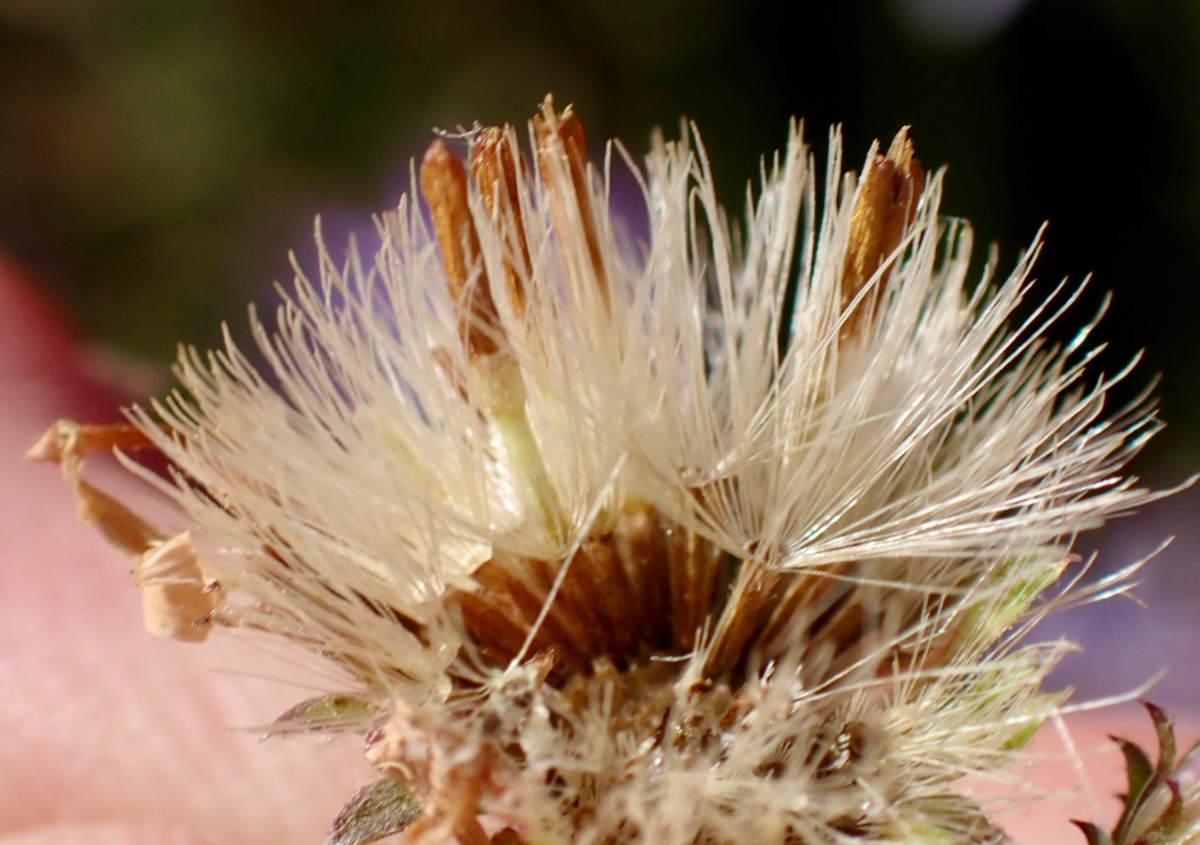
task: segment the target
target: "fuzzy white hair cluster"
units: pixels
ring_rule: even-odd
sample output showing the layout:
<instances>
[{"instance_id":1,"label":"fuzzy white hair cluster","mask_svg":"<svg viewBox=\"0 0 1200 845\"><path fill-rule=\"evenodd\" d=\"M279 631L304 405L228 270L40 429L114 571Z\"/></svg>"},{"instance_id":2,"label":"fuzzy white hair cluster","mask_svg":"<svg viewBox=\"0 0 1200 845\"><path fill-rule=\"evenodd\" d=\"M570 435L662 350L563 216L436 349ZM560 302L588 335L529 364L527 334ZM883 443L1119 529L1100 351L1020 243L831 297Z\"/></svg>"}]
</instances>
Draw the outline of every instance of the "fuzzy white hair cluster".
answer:
<instances>
[{"instance_id":1,"label":"fuzzy white hair cluster","mask_svg":"<svg viewBox=\"0 0 1200 845\"><path fill-rule=\"evenodd\" d=\"M1062 699L1039 687L1064 645L1017 642L1054 602L1041 594L1064 572L1073 535L1147 499L1119 471L1157 424L1144 404L1106 416L1107 379L1085 384L1088 328L1063 349L1044 335L1078 293L1062 286L1045 302L1026 303L1036 242L1006 280L968 280L971 228L938 215L943 175L917 176L903 132L886 157L873 148L860 178L842 169L840 137L834 132L822 187L797 126L768 166L740 229L725 218L700 141L655 142L638 177L649 227L644 241L624 233L609 212L614 145L599 170L580 161L581 137L548 104L532 130L533 162L524 160L513 130L467 138L471 177L429 156L422 171L428 216L412 193L378 221L383 246L367 264L354 249L339 263L322 246L319 279L300 277L273 330L253 323L269 372L264 376L232 345L206 358L188 350L177 367L184 391L132 416L173 469L171 481L129 464L183 506L211 611L192 622L274 631L340 665L350 689L285 717L281 727L368 731L369 758L422 808L413 840L674 845L752 843L987 842L1001 835L952 786L963 775L1001 768Z\"/></svg>"}]
</instances>

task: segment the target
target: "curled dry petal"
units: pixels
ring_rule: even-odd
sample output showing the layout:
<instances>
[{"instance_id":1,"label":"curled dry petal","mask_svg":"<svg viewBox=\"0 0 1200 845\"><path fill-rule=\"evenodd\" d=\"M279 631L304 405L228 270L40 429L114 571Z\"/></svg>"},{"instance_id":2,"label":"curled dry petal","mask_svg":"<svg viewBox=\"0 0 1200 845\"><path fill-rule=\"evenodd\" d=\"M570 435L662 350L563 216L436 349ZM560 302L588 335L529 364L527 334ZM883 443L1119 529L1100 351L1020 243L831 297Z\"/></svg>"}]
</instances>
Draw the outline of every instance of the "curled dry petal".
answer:
<instances>
[{"instance_id":1,"label":"curled dry petal","mask_svg":"<svg viewBox=\"0 0 1200 845\"><path fill-rule=\"evenodd\" d=\"M157 636L197 642L205 640L211 623L210 616L217 605L217 590L210 587L203 574L198 555L187 531L167 540L153 545L144 552L141 562L133 569L134 582L142 588L144 619L147 630Z\"/></svg>"},{"instance_id":2,"label":"curled dry petal","mask_svg":"<svg viewBox=\"0 0 1200 845\"><path fill-rule=\"evenodd\" d=\"M78 497L78 515L82 522L96 525L111 544L123 552L131 560L134 583L142 588L144 625L149 632L157 636L195 642L205 641L211 623L211 614L218 604L219 592L205 577L189 533L185 532L168 539L123 503L83 479L84 457L89 451L104 450L130 451L155 448L146 432L132 425L84 425L61 419L50 427L26 453L28 459L59 463Z\"/></svg>"}]
</instances>

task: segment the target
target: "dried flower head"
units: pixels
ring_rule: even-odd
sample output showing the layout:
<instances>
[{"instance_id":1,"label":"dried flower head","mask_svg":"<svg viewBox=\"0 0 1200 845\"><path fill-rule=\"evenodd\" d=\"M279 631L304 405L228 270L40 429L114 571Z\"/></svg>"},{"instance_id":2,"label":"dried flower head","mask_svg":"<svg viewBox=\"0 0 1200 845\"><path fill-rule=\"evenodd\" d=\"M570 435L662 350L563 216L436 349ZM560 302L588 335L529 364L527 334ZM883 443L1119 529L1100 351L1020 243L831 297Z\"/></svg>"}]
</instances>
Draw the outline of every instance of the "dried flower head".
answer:
<instances>
[{"instance_id":1,"label":"dried flower head","mask_svg":"<svg viewBox=\"0 0 1200 845\"><path fill-rule=\"evenodd\" d=\"M464 162L447 139L434 142L419 167L427 218L414 193L378 221L383 246L367 267L354 251L339 265L322 249L319 281L299 276L272 332L255 320L255 336L272 372L264 377L232 343L206 358L187 349L176 367L183 390L130 414L132 427L55 426L33 453L61 462L89 517L132 557L153 632L200 640L215 626L268 630L339 666L346 689L299 705L275 722L273 732L359 731L383 779L358 794L331 828L330 842L361 843L406 828L410 841L471 845L905 842L988 843L1002 835L953 786L962 775L1002 767L1062 698L1039 689L1062 644L1020 645L1019 639L1052 602L1038 598L1063 573L1074 534L1147 499L1119 470L1157 425L1145 403L1105 416L1107 380L1085 385L1086 330L1066 349L1050 344L1045 330L1079 294L1062 286L1017 326L1012 315L1029 293L1036 241L1006 280L967 283L970 226L938 215L942 173L927 178L903 129L885 153L870 151L861 176L844 171L835 132L822 190L797 126L764 173L741 230L721 211L700 139L655 140L638 176L650 225L647 243L627 243L608 212L612 145L600 173L588 160L579 117L547 100L531 124L529 157L511 126L466 135ZM174 498L190 527L169 538L81 478L82 454L94 447L155 448L170 462L166 480L125 458L126 467Z\"/></svg>"}]
</instances>

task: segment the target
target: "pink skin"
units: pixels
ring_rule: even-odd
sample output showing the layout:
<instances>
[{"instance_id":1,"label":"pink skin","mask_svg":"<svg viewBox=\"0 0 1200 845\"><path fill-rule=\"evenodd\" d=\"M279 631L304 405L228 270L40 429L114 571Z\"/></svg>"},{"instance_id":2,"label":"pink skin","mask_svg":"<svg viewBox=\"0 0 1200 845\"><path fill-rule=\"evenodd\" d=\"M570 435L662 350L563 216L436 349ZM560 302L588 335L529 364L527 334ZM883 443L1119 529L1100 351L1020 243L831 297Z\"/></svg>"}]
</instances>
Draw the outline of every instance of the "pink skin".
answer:
<instances>
[{"instance_id":1,"label":"pink skin","mask_svg":"<svg viewBox=\"0 0 1200 845\"><path fill-rule=\"evenodd\" d=\"M254 732L239 729L262 724L310 692L262 677L303 677L295 668L217 634L204 647L159 640L142 631L139 598L122 557L108 547L93 528L76 523L72 496L54 468L21 460L23 452L54 419L112 420L118 399L86 378L77 341L21 271L0 255L0 522L0 786L0 845L236 845L317 844L342 803L370 778L356 741L277 740L260 744ZM1078 745L1104 752L1086 760L1104 810L1111 817L1117 805L1109 796L1120 788L1120 761L1103 736L1111 731L1149 742L1149 720L1135 707L1069 719ZM1067 821L1068 815L1090 818L1087 802L1077 798L1004 815L1000 822L1024 845L1083 842ZM1031 776L1049 788L1072 789L1077 783L1069 765L1053 762L1037 765ZM1061 757L1053 731L1047 728L1035 746ZM1182 725L1181 741L1195 736L1197 725ZM251 677L213 671L222 667L248 671Z\"/></svg>"}]
</instances>

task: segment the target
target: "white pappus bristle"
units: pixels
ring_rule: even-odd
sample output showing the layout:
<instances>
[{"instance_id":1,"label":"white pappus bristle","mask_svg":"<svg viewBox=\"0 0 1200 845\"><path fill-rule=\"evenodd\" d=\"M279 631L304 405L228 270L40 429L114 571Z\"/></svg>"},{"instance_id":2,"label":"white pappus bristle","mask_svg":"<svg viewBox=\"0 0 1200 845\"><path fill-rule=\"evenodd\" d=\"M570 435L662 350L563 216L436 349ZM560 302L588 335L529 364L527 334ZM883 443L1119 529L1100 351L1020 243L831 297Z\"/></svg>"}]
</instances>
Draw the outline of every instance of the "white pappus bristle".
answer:
<instances>
[{"instance_id":1,"label":"white pappus bristle","mask_svg":"<svg viewBox=\"0 0 1200 845\"><path fill-rule=\"evenodd\" d=\"M613 144L601 169L588 162L579 118L547 101L529 127L528 154L512 127L481 129L462 140L465 162L439 139L414 174L421 187L379 218L380 252L336 262L321 243L319 276L299 275L272 328L254 320L254 335L271 371L263 376L237 348L179 357L180 391L130 414L137 431L64 427L42 444L82 492L80 453L97 445L155 448L170 462L166 478L126 459L126 466L170 494L188 517L189 533L169 540L151 530L126 530L124 547L139 562L186 550L187 579L159 575L159 596L187 595L188 607L157 627L196 640L216 625L273 631L337 664L351 686L284 714L276 730L360 730L385 783L357 796L331 829L330 842L363 842L404 828L411 842L697 845L995 841L1001 834L954 787L963 775L1002 768L1062 699L1039 686L1065 645L1022 645L1022 634L1055 603L1043 595L1065 569L1074 534L1149 499L1120 469L1157 425L1148 404L1109 414L1104 399L1113 380L1085 381L1088 350L1054 346L1045 331L1079 295L1071 286L1027 307L1037 240L1005 280L969 280L970 225L938 215L943 173L926 177L904 129L885 152L873 147L860 176L842 170L840 136L833 132L823 186L796 124L736 233L718 204L708 161L694 129L672 144L657 136L642 168ZM609 214L610 168L623 157L640 182L649 226L646 242L631 246ZM110 535L143 523L107 498L99 521Z\"/></svg>"}]
</instances>

